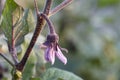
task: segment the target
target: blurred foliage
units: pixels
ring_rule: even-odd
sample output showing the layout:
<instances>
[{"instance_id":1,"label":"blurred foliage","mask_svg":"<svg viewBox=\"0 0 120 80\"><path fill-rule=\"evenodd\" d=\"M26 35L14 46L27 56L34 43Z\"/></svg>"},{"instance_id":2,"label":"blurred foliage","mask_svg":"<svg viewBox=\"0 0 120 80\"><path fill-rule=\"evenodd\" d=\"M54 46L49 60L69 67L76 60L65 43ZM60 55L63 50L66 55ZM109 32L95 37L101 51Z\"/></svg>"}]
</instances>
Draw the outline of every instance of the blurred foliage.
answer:
<instances>
[{"instance_id":1,"label":"blurred foliage","mask_svg":"<svg viewBox=\"0 0 120 80\"><path fill-rule=\"evenodd\" d=\"M54 16L52 18L60 37L61 46L62 46L66 47L69 51L69 54L64 54L67 56L68 60L68 64L65 66L64 66L57 60L56 64L53 66L57 67L70 71L71 71L83 78L85 80L118 80L120 79L119 75L120 71L119 65L120 67L120 61L119 63L120 56L119 51L120 53L120 41L119 43L120 37L120 32L119 34L120 28L120 9L119 11L120 5L120 0L75 0L71 5L67 7L63 10Z\"/></svg>"},{"instance_id":2,"label":"blurred foliage","mask_svg":"<svg viewBox=\"0 0 120 80\"><path fill-rule=\"evenodd\" d=\"M72 73L71 73L67 71L62 70L55 68L51 68L49 69L44 73L43 80L82 80L82 79ZM61 75L61 73L62 73L62 74Z\"/></svg>"},{"instance_id":3,"label":"blurred foliage","mask_svg":"<svg viewBox=\"0 0 120 80\"><path fill-rule=\"evenodd\" d=\"M120 0L98 0L98 6L102 7L114 5L114 6L118 4L120 1Z\"/></svg>"},{"instance_id":4,"label":"blurred foliage","mask_svg":"<svg viewBox=\"0 0 120 80\"><path fill-rule=\"evenodd\" d=\"M85 80L120 80L120 75L119 77L120 71L120 53L119 55L120 49L120 0L74 0L73 3L58 13L51 17L57 31L60 36L60 45L66 48L70 51L69 52L68 54L63 54L68 57L68 61L67 65L63 65L57 58L55 64L56 65L53 65L47 64L45 68L45 63L46 63L43 57L43 52L40 52L39 45L41 43L45 40L43 36L45 36L44 32L47 32L47 30L43 30L43 31L42 38L39 39L32 52L33 54L30 58L27 65L26 66L25 74L26 80L30 78L29 75L32 73L28 70L32 68L32 69L36 74L32 74L33 76L30 80L41 80L38 78L34 78L34 76L40 77L44 77L45 76L40 76L45 70L45 74L50 77L52 77L46 73L51 69L51 68L47 70L45 69L51 67L55 67L66 70L72 72L81 77ZM33 10L33 14L34 16L33 4L32 0L22 0L20 4L20 0L15 0L18 4L25 8L30 8ZM28 43L30 39L27 37L28 40L26 41L18 48L20 51L19 53L23 55L25 47ZM54 0L54 5L53 7L60 3L62 1L56 0ZM39 5L41 11L42 7L42 6L44 2L39 0ZM4 50L4 46L3 43L0 43L0 50ZM31 24L32 26L32 22L34 27L34 19L33 17ZM0 41L3 41L5 45L5 42L0 38ZM5 62L1 60L0 60L3 64ZM33 65L30 68L29 65ZM62 80L60 77L58 80ZM19 49L24 48L21 50ZM42 41L39 40L43 39L42 40ZM21 4L24 3L23 5ZM29 35L30 36L33 34Z\"/></svg>"},{"instance_id":5,"label":"blurred foliage","mask_svg":"<svg viewBox=\"0 0 120 80\"><path fill-rule=\"evenodd\" d=\"M5 8L3 10L2 14L3 18L2 19L1 28L5 35L8 40L9 41L7 41L9 46L13 45L12 44L12 29L13 23L13 19L12 15L15 15L13 13L18 6L13 0L7 0L5 4ZM9 14L9 15L8 16L8 14Z\"/></svg>"}]
</instances>

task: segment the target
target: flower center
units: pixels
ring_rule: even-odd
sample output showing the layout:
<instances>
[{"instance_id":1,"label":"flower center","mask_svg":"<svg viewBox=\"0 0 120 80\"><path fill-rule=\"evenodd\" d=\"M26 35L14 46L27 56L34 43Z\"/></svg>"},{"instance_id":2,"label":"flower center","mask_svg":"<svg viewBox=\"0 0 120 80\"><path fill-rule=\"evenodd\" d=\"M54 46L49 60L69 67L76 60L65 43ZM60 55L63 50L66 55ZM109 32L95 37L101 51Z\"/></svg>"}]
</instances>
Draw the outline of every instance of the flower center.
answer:
<instances>
[{"instance_id":1,"label":"flower center","mask_svg":"<svg viewBox=\"0 0 120 80\"><path fill-rule=\"evenodd\" d=\"M50 41L48 42L53 43L58 42L59 38L58 35L52 34L51 34L47 36L47 41Z\"/></svg>"}]
</instances>

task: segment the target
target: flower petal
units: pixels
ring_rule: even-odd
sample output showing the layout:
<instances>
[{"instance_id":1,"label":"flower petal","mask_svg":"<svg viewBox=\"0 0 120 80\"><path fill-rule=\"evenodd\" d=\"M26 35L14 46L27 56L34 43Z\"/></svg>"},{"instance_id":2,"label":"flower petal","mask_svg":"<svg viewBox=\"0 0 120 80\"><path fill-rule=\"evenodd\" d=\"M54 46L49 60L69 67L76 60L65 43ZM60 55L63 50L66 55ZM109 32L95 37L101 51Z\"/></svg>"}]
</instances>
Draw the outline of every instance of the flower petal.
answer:
<instances>
[{"instance_id":1,"label":"flower petal","mask_svg":"<svg viewBox=\"0 0 120 80\"><path fill-rule=\"evenodd\" d=\"M49 56L50 47L49 49L48 47L45 51L45 55L44 55L46 60L49 61L50 61Z\"/></svg>"},{"instance_id":2,"label":"flower petal","mask_svg":"<svg viewBox=\"0 0 120 80\"><path fill-rule=\"evenodd\" d=\"M58 46L57 47L56 56L57 56L59 60L63 62L65 65L67 63L67 59L63 54Z\"/></svg>"},{"instance_id":3,"label":"flower petal","mask_svg":"<svg viewBox=\"0 0 120 80\"><path fill-rule=\"evenodd\" d=\"M68 52L69 51L65 48L61 48L61 50L66 52L67 54Z\"/></svg>"},{"instance_id":4,"label":"flower petal","mask_svg":"<svg viewBox=\"0 0 120 80\"><path fill-rule=\"evenodd\" d=\"M45 59L50 62L52 63L52 66L54 64L55 60L55 50L54 52L53 48L50 48L50 47L46 49L45 54Z\"/></svg>"},{"instance_id":5,"label":"flower petal","mask_svg":"<svg viewBox=\"0 0 120 80\"><path fill-rule=\"evenodd\" d=\"M52 49L50 54L50 58L52 65L53 65L55 61L55 52L53 48Z\"/></svg>"},{"instance_id":6,"label":"flower petal","mask_svg":"<svg viewBox=\"0 0 120 80\"><path fill-rule=\"evenodd\" d=\"M47 49L47 46L43 44L41 44L40 47L42 49Z\"/></svg>"}]
</instances>

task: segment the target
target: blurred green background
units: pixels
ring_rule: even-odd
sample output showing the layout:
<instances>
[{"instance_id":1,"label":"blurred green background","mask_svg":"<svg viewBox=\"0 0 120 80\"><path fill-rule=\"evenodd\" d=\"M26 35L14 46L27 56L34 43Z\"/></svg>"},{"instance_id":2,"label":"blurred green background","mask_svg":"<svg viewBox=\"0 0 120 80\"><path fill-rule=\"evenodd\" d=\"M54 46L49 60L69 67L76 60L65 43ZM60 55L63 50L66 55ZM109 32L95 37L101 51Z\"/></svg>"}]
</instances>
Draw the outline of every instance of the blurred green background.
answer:
<instances>
[{"instance_id":1,"label":"blurred green background","mask_svg":"<svg viewBox=\"0 0 120 80\"><path fill-rule=\"evenodd\" d=\"M69 50L69 52L68 54L64 54L67 56L68 60L68 62L66 66L62 65L59 61L57 63L56 61L55 67L59 67L73 72L81 77L85 80L120 80L120 0L74 0L74 2L63 10L59 12L59 13L52 17L53 21L55 24L57 29L60 36L60 44Z\"/></svg>"},{"instance_id":2,"label":"blurred green background","mask_svg":"<svg viewBox=\"0 0 120 80\"><path fill-rule=\"evenodd\" d=\"M56 59L55 65L53 65L47 64L48 67L55 67L67 70L74 73L79 76L85 80L120 80L120 0L74 0L71 4L62 10L58 13L52 16L51 19L54 24L58 34L60 35L60 45L68 49L69 53L64 53L64 55L68 58L68 62L67 65L63 65L60 61ZM33 4L32 0L16 0L16 2L25 8L29 7L29 8L33 9ZM43 4L45 0L38 0L40 10L42 10L44 4ZM59 4L59 3L64 0L54 0L53 7ZM42 31L42 35L46 35L45 32L46 32L46 28Z\"/></svg>"}]
</instances>

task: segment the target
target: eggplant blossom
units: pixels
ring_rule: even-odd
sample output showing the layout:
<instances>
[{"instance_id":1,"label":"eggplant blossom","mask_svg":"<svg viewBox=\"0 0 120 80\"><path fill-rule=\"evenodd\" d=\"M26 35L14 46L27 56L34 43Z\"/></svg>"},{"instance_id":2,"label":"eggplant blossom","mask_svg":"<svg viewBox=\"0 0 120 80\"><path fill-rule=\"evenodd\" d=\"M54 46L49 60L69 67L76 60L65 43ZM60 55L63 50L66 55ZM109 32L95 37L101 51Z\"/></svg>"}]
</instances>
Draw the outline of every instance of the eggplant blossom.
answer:
<instances>
[{"instance_id":1,"label":"eggplant blossom","mask_svg":"<svg viewBox=\"0 0 120 80\"><path fill-rule=\"evenodd\" d=\"M67 52L69 52L65 49L60 47L58 43L59 39L59 37L56 33L53 25L49 18L43 13L41 13L41 16L45 19L48 24L49 30L50 32L48 36L47 37L46 41L42 44L41 48L45 48L45 58L49 63L50 61L52 65L53 65L55 61L55 57L56 57L62 62L65 64L67 63L67 59L63 54L61 50L63 50Z\"/></svg>"},{"instance_id":2,"label":"eggplant blossom","mask_svg":"<svg viewBox=\"0 0 120 80\"><path fill-rule=\"evenodd\" d=\"M45 50L45 59L49 62L51 62L52 66L54 64L55 60L55 56L62 62L65 64L67 63L67 59L63 54L61 50L63 50L67 52L67 50L63 48L60 47L58 43L59 38L57 34L49 34L47 37L46 41L42 44L41 48L44 48Z\"/></svg>"}]
</instances>

